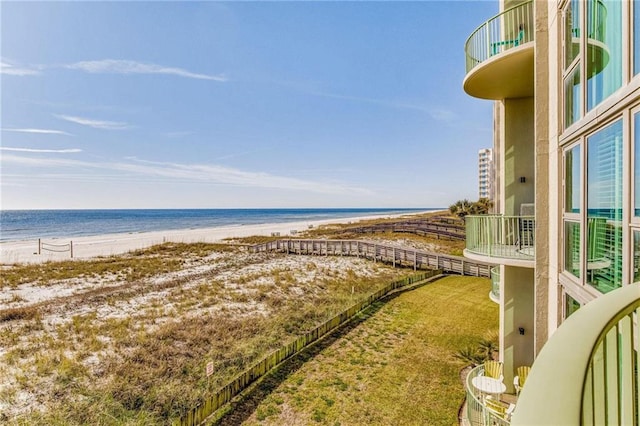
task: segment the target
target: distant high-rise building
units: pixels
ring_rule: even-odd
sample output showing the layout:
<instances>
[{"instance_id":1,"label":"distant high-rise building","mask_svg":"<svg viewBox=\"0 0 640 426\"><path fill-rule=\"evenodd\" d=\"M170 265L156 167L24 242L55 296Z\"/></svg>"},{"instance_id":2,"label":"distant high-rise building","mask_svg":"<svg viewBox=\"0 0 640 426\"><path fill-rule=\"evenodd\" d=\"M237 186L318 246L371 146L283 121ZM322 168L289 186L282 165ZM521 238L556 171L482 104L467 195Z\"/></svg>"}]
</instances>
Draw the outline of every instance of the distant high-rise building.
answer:
<instances>
[{"instance_id":1,"label":"distant high-rise building","mask_svg":"<svg viewBox=\"0 0 640 426\"><path fill-rule=\"evenodd\" d=\"M479 182L479 198L494 199L493 188L493 149L481 149L479 152L478 166L479 172L478 178Z\"/></svg>"}]
</instances>

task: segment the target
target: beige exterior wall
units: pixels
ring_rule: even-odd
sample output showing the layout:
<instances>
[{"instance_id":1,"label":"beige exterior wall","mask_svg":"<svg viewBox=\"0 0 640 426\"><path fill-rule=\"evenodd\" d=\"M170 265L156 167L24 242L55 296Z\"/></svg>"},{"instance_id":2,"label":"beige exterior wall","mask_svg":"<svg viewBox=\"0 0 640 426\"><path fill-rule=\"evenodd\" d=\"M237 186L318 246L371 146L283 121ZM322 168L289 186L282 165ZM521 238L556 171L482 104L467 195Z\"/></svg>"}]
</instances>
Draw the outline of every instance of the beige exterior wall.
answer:
<instances>
[{"instance_id":1,"label":"beige exterior wall","mask_svg":"<svg viewBox=\"0 0 640 426\"><path fill-rule=\"evenodd\" d=\"M503 148L500 154L502 159L502 181L504 198L502 199L503 211L504 215L520 215L520 205L527 203L534 203L535 197L534 130L534 103L533 98L522 98L520 99L507 99L502 102L501 112L503 113L502 126L504 131ZM521 182L520 178L524 178L526 182Z\"/></svg>"},{"instance_id":2,"label":"beige exterior wall","mask_svg":"<svg viewBox=\"0 0 640 426\"><path fill-rule=\"evenodd\" d=\"M504 382L507 386L507 392L513 392L513 379L515 370L520 366L532 365L535 353L534 329L536 320L534 305L535 296L534 269L507 266L503 266L501 272L502 286L501 290L500 331L501 360L504 364ZM520 335L520 327L525 331Z\"/></svg>"}]
</instances>

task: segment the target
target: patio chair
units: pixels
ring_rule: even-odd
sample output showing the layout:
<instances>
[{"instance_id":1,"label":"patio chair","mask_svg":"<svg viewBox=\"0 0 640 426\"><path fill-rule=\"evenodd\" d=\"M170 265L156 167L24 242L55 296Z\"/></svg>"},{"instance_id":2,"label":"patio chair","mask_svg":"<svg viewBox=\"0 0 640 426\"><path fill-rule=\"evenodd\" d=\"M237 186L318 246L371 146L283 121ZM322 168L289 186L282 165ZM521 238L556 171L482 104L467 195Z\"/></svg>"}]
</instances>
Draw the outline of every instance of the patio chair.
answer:
<instances>
[{"instance_id":1,"label":"patio chair","mask_svg":"<svg viewBox=\"0 0 640 426\"><path fill-rule=\"evenodd\" d=\"M508 404L492 397L488 396L484 401L487 408L493 412L494 414L503 419L509 421L512 414L515 408L515 404Z\"/></svg>"},{"instance_id":2,"label":"patio chair","mask_svg":"<svg viewBox=\"0 0 640 426\"><path fill-rule=\"evenodd\" d=\"M501 362L490 360L484 361L484 375L501 381L503 380L503 365Z\"/></svg>"},{"instance_id":3,"label":"patio chair","mask_svg":"<svg viewBox=\"0 0 640 426\"><path fill-rule=\"evenodd\" d=\"M516 47L520 45L524 40L525 32L523 25L520 25L518 33L516 38L509 40L505 40L492 43L491 42L492 50L491 56L496 55L499 51L501 46L510 45Z\"/></svg>"},{"instance_id":4,"label":"patio chair","mask_svg":"<svg viewBox=\"0 0 640 426\"><path fill-rule=\"evenodd\" d=\"M531 368L530 366L521 366L517 368L516 373L517 374L514 378L514 382L513 383L516 390L516 395L519 395L525 383Z\"/></svg>"}]
</instances>

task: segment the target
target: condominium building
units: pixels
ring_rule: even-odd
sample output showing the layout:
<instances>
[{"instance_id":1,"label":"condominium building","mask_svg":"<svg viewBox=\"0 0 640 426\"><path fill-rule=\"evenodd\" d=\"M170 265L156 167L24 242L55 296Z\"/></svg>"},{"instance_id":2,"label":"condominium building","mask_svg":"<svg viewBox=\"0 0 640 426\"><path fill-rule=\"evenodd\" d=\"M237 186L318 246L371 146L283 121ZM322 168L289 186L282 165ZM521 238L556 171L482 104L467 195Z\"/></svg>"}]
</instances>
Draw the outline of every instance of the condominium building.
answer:
<instances>
[{"instance_id":1,"label":"condominium building","mask_svg":"<svg viewBox=\"0 0 640 426\"><path fill-rule=\"evenodd\" d=\"M480 149L478 155L478 171L479 193L479 198L493 199L493 184L494 180L493 173L493 158L492 149Z\"/></svg>"},{"instance_id":2,"label":"condominium building","mask_svg":"<svg viewBox=\"0 0 640 426\"><path fill-rule=\"evenodd\" d=\"M514 377L519 366L533 366L517 397L486 399L487 393L468 385L467 412L471 424L607 424L628 425L639 424L639 388L640 236L640 0L500 0L500 13L480 25L466 41L466 75L462 86L468 95L494 102L495 209L500 215L468 216L465 257L495 263L493 298L500 303L500 359L503 369L504 395L515 394ZM483 374L481 366L472 373Z\"/></svg>"}]
</instances>

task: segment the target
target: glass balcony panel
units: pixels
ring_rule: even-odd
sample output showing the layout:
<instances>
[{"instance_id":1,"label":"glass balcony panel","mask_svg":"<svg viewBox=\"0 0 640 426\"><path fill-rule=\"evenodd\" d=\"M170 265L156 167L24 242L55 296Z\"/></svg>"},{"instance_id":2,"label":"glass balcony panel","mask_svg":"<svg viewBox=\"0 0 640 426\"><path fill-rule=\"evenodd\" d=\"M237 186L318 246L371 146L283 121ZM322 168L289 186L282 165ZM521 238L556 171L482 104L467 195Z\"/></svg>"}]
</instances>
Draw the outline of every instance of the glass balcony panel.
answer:
<instances>
[{"instance_id":1,"label":"glass balcony panel","mask_svg":"<svg viewBox=\"0 0 640 426\"><path fill-rule=\"evenodd\" d=\"M533 261L535 257L535 247L534 243L535 231L535 216L474 215L466 216L466 250L482 256Z\"/></svg>"}]
</instances>

